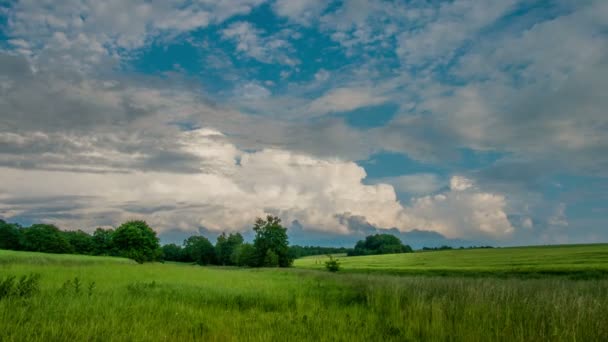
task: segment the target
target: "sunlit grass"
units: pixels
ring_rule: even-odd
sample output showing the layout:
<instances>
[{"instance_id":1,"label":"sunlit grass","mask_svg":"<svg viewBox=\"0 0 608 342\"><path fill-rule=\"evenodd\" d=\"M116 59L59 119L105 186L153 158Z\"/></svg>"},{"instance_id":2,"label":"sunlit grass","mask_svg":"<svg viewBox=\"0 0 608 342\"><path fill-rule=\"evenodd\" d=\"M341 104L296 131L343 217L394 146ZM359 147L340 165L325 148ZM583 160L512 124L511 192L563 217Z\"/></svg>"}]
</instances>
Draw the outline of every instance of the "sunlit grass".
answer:
<instances>
[{"instance_id":1,"label":"sunlit grass","mask_svg":"<svg viewBox=\"0 0 608 342\"><path fill-rule=\"evenodd\" d=\"M504 275L527 276L562 275L577 277L601 277L608 276L608 244L595 244L591 245L575 245L553 246L453 250L368 256L346 257L340 257L340 263L344 272L373 272L401 274L460 275L464 276L473 275L506 276ZM297 259L294 264L297 268L323 269L326 256L316 256L307 258Z\"/></svg>"},{"instance_id":2,"label":"sunlit grass","mask_svg":"<svg viewBox=\"0 0 608 342\"><path fill-rule=\"evenodd\" d=\"M264 341L402 341L406 340L511 341L557 340L570 341L601 341L608 339L608 280L570 280L559 276L543 279L392 276L376 274L341 274L299 269L241 269L172 264L136 264L117 258L76 257L68 263L60 262L65 256L0 251L0 278L36 273L41 275L41 292L29 298L11 298L0 300L0 341L143 341L147 340ZM83 285L80 291L65 290L66 281L76 279ZM91 284L95 284L91 292L86 289ZM37 257L50 260L38 262Z\"/></svg>"}]
</instances>

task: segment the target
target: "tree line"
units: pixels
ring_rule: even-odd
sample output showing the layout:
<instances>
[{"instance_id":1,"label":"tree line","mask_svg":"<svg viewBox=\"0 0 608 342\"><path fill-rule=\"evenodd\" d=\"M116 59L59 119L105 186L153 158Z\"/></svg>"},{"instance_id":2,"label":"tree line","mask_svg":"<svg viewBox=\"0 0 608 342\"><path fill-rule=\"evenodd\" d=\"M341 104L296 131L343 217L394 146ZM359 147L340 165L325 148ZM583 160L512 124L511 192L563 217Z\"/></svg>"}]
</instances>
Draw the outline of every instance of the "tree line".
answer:
<instances>
[{"instance_id":1,"label":"tree line","mask_svg":"<svg viewBox=\"0 0 608 342\"><path fill-rule=\"evenodd\" d=\"M168 261L196 263L202 265L244 266L251 267L289 267L294 259L305 256L330 254L365 255L412 252L412 247L403 244L396 236L388 234L377 234L368 236L364 240L358 241L354 248L307 246L289 246L287 228L283 227L279 218L275 216L267 216L266 219L257 218L252 229L255 234L252 244L245 242L243 236L239 233L222 234L218 236L215 245L205 236L190 236L181 245L173 244L161 245L156 233L145 221L127 221L115 229L97 228L91 235L81 230L71 231L64 231L51 224L36 224L26 227L0 220L0 249L67 254L118 256L132 259L140 263L152 261Z\"/></svg>"},{"instance_id":2,"label":"tree line","mask_svg":"<svg viewBox=\"0 0 608 342\"><path fill-rule=\"evenodd\" d=\"M36 224L26 227L0 220L0 249L66 254L101 255L127 257L140 263L152 261L168 261L191 262L203 265L231 265L255 267L288 267L293 263L294 253L290 253L287 233L287 229L281 225L281 220L274 216L267 216L267 219L257 218L253 228L255 235L253 243L245 243L241 233L227 234L223 233L217 239L215 246L204 236L190 236L181 246L174 244L161 246L155 231L144 221L127 221L115 229L97 228L91 235L81 230L73 231L64 231L51 224Z\"/></svg>"}]
</instances>

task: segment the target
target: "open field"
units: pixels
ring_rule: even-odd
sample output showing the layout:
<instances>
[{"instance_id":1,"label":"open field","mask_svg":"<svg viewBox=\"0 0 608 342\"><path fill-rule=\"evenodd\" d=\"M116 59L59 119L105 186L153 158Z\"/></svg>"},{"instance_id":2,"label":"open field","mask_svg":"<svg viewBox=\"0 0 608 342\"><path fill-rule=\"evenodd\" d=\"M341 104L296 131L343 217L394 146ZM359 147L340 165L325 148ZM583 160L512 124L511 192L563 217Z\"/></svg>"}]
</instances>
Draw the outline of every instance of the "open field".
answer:
<instances>
[{"instance_id":1,"label":"open field","mask_svg":"<svg viewBox=\"0 0 608 342\"><path fill-rule=\"evenodd\" d=\"M522 247L482 249L470 249L367 256L345 257L339 257L343 272L347 272L395 274L481 276L511 276L540 277L548 275L562 275L577 278L601 278L608 277L608 244L594 244L590 245L573 245ZM299 268L316 269L323 269L327 256L313 256L305 258L297 259L293 265Z\"/></svg>"},{"instance_id":2,"label":"open field","mask_svg":"<svg viewBox=\"0 0 608 342\"><path fill-rule=\"evenodd\" d=\"M0 299L0 341L71 341L80 340L101 341L190 340L223 341L247 340L256 341L391 341L418 340L485 341L492 340L515 341L605 341L608 337L608 280L572 280L561 277L551 277L542 279L391 276L376 274L333 274L313 270L291 269L245 269L195 266L180 264L136 264L124 259L0 251L0 282L8 276L40 274L40 289L29 296L6 296Z\"/></svg>"}]
</instances>

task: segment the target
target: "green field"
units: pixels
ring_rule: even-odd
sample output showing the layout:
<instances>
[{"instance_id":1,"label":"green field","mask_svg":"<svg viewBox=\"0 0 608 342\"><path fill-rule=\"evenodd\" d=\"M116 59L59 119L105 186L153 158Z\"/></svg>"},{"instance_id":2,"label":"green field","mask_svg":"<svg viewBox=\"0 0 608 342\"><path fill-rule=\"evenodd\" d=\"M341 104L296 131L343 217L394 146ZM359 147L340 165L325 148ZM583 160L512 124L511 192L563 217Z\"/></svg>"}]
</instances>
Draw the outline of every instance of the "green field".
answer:
<instances>
[{"instance_id":1,"label":"green field","mask_svg":"<svg viewBox=\"0 0 608 342\"><path fill-rule=\"evenodd\" d=\"M562 275L575 278L594 277L604 278L608 276L608 244L594 244L590 245L573 245L551 246L453 250L353 257L338 256L342 266L342 270L346 272L423 275L496 276L510 276L541 277L549 275ZM323 269L327 256L313 256L296 260L294 264L297 268L318 269Z\"/></svg>"},{"instance_id":2,"label":"green field","mask_svg":"<svg viewBox=\"0 0 608 342\"><path fill-rule=\"evenodd\" d=\"M0 251L0 282L10 276L40 274L40 290L28 296L11 295L0 298L0 341L239 341L243 340L260 341L527 341L608 341L608 279L575 280L559 276L548 276L540 279L448 276L398 276L375 274L337 273L303 269L243 269L155 263L139 265L126 259ZM386 261L386 269L394 270L404 266L403 260L409 260L409 266L424 269L420 262L427 260L431 267L440 268L443 261L452 269L477 265L481 268L499 270L501 266L524 263L526 254L537 269L542 265L560 268L567 267L561 260L577 256L571 263L578 270L587 258L594 269L605 269L606 246L599 246L456 251L373 257L343 258L345 269L378 269ZM296 261L298 267L319 267L314 257ZM505 250L518 252L508 262L500 259Z\"/></svg>"}]
</instances>

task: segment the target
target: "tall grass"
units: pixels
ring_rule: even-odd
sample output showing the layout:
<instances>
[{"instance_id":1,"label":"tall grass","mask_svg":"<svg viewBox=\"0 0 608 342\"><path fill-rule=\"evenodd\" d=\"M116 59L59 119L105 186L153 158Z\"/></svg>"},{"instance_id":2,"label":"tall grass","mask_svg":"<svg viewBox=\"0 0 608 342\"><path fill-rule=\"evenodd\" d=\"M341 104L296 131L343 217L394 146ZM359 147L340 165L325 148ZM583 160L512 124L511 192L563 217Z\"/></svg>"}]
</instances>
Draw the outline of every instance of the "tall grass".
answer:
<instances>
[{"instance_id":1,"label":"tall grass","mask_svg":"<svg viewBox=\"0 0 608 342\"><path fill-rule=\"evenodd\" d=\"M608 341L608 280L572 280L561 278L535 279L513 279L434 277L403 277L356 274L333 274L309 270L205 268L196 266L170 264L88 263L84 260L82 265L54 263L1 263L0 278L40 273L40 290L28 297L13 297L0 299L0 341L52 341L79 340L102 341L193 340L218 341L291 341L300 340L323 341L398 341L417 340L440 341ZM80 291L73 290L75 279L78 279Z\"/></svg>"}]
</instances>

